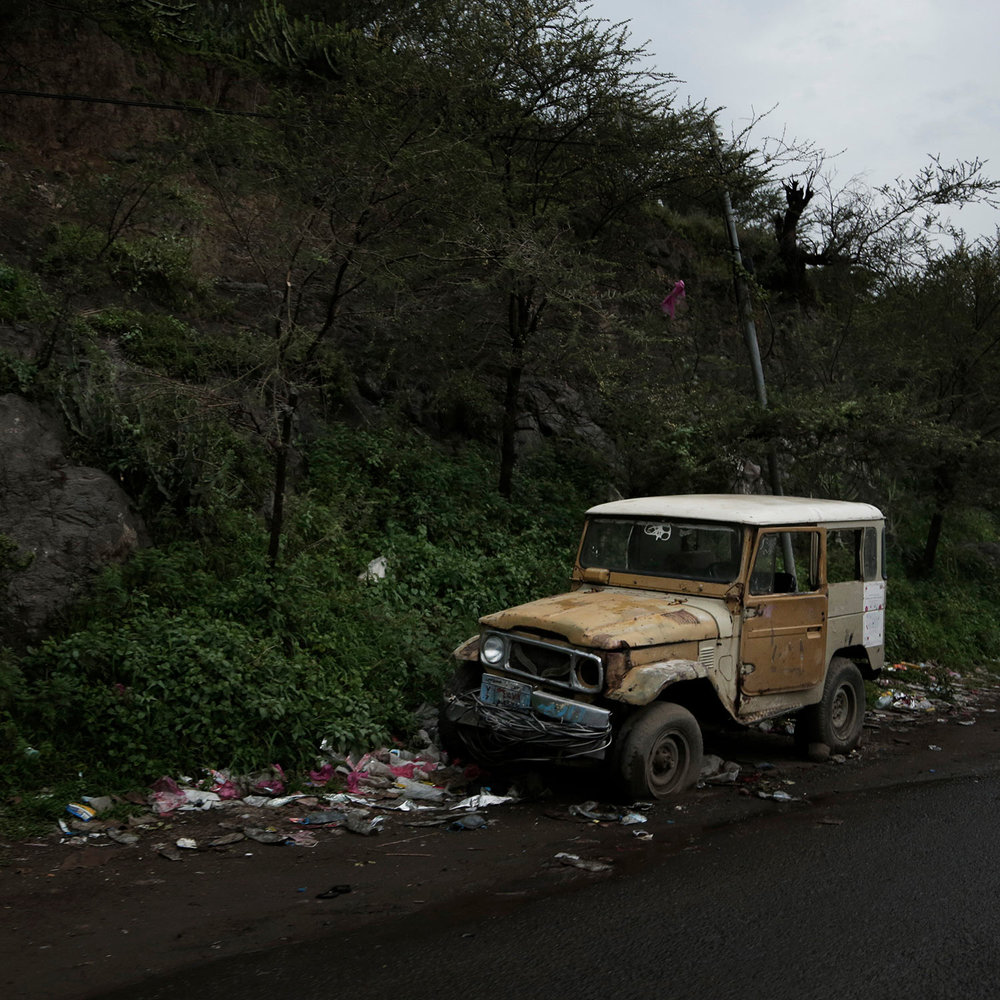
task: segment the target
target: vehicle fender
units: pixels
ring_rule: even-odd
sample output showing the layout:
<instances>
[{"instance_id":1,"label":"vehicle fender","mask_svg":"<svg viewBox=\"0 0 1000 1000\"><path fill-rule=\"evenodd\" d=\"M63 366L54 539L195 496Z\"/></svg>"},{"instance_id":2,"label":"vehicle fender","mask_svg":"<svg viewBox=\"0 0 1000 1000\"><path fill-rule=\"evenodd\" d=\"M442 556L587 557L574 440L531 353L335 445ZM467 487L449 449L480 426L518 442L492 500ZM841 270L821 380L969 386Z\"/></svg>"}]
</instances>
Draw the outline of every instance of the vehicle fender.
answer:
<instances>
[{"instance_id":1,"label":"vehicle fender","mask_svg":"<svg viewBox=\"0 0 1000 1000\"><path fill-rule=\"evenodd\" d=\"M697 660L674 659L634 667L625 674L618 688L606 694L609 699L637 705L644 705L654 701L666 687L677 682L706 678L708 674L706 667Z\"/></svg>"},{"instance_id":2,"label":"vehicle fender","mask_svg":"<svg viewBox=\"0 0 1000 1000\"><path fill-rule=\"evenodd\" d=\"M464 642L452 652L452 658L462 661L476 661L479 657L479 652L480 636L477 634Z\"/></svg>"}]
</instances>

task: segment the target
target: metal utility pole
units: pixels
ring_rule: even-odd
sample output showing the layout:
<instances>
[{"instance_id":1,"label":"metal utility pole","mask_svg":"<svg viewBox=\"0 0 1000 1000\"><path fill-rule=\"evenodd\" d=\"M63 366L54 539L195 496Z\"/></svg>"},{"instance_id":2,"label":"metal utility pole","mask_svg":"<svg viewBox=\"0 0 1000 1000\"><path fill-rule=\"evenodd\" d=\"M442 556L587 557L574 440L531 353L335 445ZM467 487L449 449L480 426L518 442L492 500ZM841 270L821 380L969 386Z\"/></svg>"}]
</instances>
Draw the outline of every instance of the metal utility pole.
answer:
<instances>
[{"instance_id":1,"label":"metal utility pole","mask_svg":"<svg viewBox=\"0 0 1000 1000\"><path fill-rule=\"evenodd\" d=\"M727 187L722 190L724 213L730 245L734 282L741 325L750 360L757 401L763 410L769 408L758 340L749 297L743 275L744 269L730 196ZM767 461L770 484L774 495L783 495L776 448L772 441L768 449ZM721 151L717 135L713 127L711 134L712 143L721 171L722 165Z\"/></svg>"},{"instance_id":2,"label":"metal utility pole","mask_svg":"<svg viewBox=\"0 0 1000 1000\"><path fill-rule=\"evenodd\" d=\"M749 356L757 400L762 409L766 410L768 406L766 389L756 330L749 297L743 276L744 270L729 190L723 185L723 207L730 244L734 282L740 319ZM776 446L773 441L768 446L767 455L768 475L773 495L780 497L783 493ZM791 573L794 582L793 589L797 589L796 570L790 534L782 533L782 547L786 570ZM721 171L723 165L718 137L713 126L711 133L712 143Z\"/></svg>"}]
</instances>

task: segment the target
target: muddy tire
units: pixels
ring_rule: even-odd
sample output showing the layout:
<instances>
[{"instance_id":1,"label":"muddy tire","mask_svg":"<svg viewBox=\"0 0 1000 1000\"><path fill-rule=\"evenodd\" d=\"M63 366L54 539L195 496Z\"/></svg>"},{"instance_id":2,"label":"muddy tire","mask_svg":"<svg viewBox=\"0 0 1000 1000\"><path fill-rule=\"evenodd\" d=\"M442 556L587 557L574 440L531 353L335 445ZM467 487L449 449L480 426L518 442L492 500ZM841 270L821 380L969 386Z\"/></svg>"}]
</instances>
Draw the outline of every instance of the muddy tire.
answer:
<instances>
[{"instance_id":1,"label":"muddy tire","mask_svg":"<svg viewBox=\"0 0 1000 1000\"><path fill-rule=\"evenodd\" d=\"M693 715L683 707L670 703L658 702L643 709L630 718L619 735L619 746L616 756L619 767L619 775L624 792L632 799L663 798L680 792L694 784L700 774L703 742L699 726Z\"/></svg>"},{"instance_id":2,"label":"muddy tire","mask_svg":"<svg viewBox=\"0 0 1000 1000\"><path fill-rule=\"evenodd\" d=\"M801 711L797 719L795 736L797 745L803 747L815 744L824 744L829 747L831 753L846 753L855 748L860 741L864 722L865 700L864 683L858 668L852 661L836 656L830 663L821 701Z\"/></svg>"}]
</instances>

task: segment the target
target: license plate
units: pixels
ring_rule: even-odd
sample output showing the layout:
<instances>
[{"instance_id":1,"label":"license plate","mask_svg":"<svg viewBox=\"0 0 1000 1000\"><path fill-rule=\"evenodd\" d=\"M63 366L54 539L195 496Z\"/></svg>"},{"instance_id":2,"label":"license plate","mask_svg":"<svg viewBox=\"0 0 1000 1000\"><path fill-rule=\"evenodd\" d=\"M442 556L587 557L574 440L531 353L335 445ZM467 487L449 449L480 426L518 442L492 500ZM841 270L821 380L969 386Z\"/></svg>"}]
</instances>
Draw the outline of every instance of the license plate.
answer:
<instances>
[{"instance_id":1,"label":"license plate","mask_svg":"<svg viewBox=\"0 0 1000 1000\"><path fill-rule=\"evenodd\" d=\"M489 674L484 674L482 680L480 698L484 703L495 706L522 709L530 709L532 690L531 685L508 678L504 678Z\"/></svg>"}]
</instances>

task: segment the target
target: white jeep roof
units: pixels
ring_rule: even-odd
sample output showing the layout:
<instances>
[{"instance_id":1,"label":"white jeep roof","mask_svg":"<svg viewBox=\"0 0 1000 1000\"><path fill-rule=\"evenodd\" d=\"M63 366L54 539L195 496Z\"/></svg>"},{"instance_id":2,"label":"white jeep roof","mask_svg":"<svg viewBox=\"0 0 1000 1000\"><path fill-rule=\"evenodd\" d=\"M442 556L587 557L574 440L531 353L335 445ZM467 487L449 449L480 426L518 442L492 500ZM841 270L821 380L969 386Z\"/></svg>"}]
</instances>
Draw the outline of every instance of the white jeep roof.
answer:
<instances>
[{"instance_id":1,"label":"white jeep roof","mask_svg":"<svg viewBox=\"0 0 1000 1000\"><path fill-rule=\"evenodd\" d=\"M702 494L631 498L598 505L586 511L589 515L695 519L761 526L796 524L834 523L881 520L883 516L879 509L867 503L784 496L731 494Z\"/></svg>"}]
</instances>

